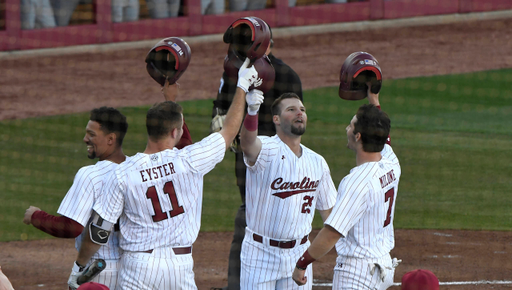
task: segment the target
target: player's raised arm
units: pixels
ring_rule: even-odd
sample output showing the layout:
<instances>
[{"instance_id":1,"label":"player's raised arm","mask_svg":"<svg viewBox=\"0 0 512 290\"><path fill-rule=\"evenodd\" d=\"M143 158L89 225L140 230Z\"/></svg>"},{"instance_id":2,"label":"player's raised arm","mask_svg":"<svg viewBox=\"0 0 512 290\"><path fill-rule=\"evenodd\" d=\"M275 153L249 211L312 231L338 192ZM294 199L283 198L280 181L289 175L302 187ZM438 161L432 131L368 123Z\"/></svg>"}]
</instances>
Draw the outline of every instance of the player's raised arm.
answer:
<instances>
[{"instance_id":1,"label":"player's raised arm","mask_svg":"<svg viewBox=\"0 0 512 290\"><path fill-rule=\"evenodd\" d=\"M164 97L166 101L171 101L176 102L176 100L179 94L180 85L177 82L172 84L169 83L169 80L166 80L164 86L162 86L161 90ZM176 148L181 149L193 143L190 132L184 118L183 129L183 133L180 140L179 141L175 146Z\"/></svg>"},{"instance_id":2,"label":"player's raised arm","mask_svg":"<svg viewBox=\"0 0 512 290\"><path fill-rule=\"evenodd\" d=\"M382 109L381 108L379 100L379 93L372 93L371 88L371 82L368 82L367 85L368 87L367 96L369 103L375 106L380 109ZM388 135L388 137L386 141L386 144L391 145L390 139L390 135Z\"/></svg>"},{"instance_id":3,"label":"player's raised arm","mask_svg":"<svg viewBox=\"0 0 512 290\"><path fill-rule=\"evenodd\" d=\"M379 93L372 93L371 88L371 82L368 82L367 85L368 86L367 97L370 104L374 105L379 108L380 108L379 95Z\"/></svg>"},{"instance_id":4,"label":"player's raised arm","mask_svg":"<svg viewBox=\"0 0 512 290\"><path fill-rule=\"evenodd\" d=\"M248 105L248 111L243 124L240 135L241 144L240 144L248 163L250 164L254 164L260 151L262 146L261 141L257 138L258 130L258 113L260 106L264 101L263 92L255 89L249 92L246 96L246 101Z\"/></svg>"},{"instance_id":5,"label":"player's raised arm","mask_svg":"<svg viewBox=\"0 0 512 290\"><path fill-rule=\"evenodd\" d=\"M223 136L226 142L226 151L239 131L245 109L245 97L250 86L255 82L258 77L258 73L254 67L255 66L248 67L250 60L247 58L239 69L237 88L232 102L228 111L224 122L224 126L219 133Z\"/></svg>"}]
</instances>

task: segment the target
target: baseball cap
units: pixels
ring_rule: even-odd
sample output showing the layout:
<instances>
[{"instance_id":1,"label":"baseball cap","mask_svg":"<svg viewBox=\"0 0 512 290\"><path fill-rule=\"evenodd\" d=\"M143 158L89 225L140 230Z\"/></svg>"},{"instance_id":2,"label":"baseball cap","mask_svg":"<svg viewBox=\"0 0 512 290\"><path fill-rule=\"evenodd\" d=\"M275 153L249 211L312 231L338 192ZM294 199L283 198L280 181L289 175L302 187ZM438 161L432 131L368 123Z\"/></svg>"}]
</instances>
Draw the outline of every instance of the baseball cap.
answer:
<instances>
[{"instance_id":1,"label":"baseball cap","mask_svg":"<svg viewBox=\"0 0 512 290\"><path fill-rule=\"evenodd\" d=\"M99 283L93 282L88 282L79 286L77 290L110 290L107 286Z\"/></svg>"},{"instance_id":2,"label":"baseball cap","mask_svg":"<svg viewBox=\"0 0 512 290\"><path fill-rule=\"evenodd\" d=\"M402 282L401 287L402 290L439 290L439 281L435 274L428 270L424 269L418 269L406 273L402 278Z\"/></svg>"}]
</instances>

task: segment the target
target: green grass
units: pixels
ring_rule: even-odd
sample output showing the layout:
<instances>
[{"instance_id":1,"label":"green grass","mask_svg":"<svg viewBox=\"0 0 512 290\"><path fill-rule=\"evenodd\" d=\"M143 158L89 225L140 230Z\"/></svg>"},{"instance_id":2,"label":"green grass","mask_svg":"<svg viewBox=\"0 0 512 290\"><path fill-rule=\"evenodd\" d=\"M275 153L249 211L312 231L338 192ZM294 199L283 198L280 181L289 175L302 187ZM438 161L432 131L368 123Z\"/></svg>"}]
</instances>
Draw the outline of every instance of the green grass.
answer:
<instances>
[{"instance_id":1,"label":"green grass","mask_svg":"<svg viewBox=\"0 0 512 290\"><path fill-rule=\"evenodd\" d=\"M511 195L512 125L512 69L469 74L393 80L385 80L381 93L381 104L392 120L392 145L401 162L402 174L397 201L395 228L469 229L476 230L512 230ZM49 238L47 234L22 223L23 215L29 205L37 206L50 213L55 214L78 169L96 161L87 159L85 147L82 141L88 113L0 122L0 201L0 241ZM347 149L345 128L358 107L367 101L344 101L337 97L337 87L330 87L306 91L304 97L309 119L307 131L303 138L303 143L325 157L331 169L333 180L336 186L355 164L354 153ZM234 155L227 151L225 160L205 177L202 231L231 231L240 201L234 174ZM148 107L120 109L128 118L129 128L124 147L125 153L129 155L144 150L146 142L144 119ZM186 119L194 140L199 140L208 134L212 100L182 102ZM314 227L321 227L320 218L315 218Z\"/></svg>"}]
</instances>

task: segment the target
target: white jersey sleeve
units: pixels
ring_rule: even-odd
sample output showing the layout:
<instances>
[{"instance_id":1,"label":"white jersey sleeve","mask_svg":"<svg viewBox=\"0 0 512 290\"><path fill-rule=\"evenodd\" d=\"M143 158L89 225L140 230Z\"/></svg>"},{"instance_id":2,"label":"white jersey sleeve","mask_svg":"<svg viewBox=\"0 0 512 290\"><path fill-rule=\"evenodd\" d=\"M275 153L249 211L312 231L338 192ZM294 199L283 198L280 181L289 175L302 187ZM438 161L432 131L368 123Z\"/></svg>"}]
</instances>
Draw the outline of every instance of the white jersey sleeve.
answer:
<instances>
[{"instance_id":1,"label":"white jersey sleeve","mask_svg":"<svg viewBox=\"0 0 512 290\"><path fill-rule=\"evenodd\" d=\"M118 167L118 164L107 160L96 162L95 165L83 167L76 175L73 184L63 200L58 210L58 213L69 218L74 220L85 227L92 213L93 206L97 203L101 195L105 180L108 176L113 175L114 170ZM91 260L98 259L115 260L120 258L121 254L119 247L118 232L113 232L107 244L101 247L93 256ZM77 250L81 248L82 234L75 239L75 246Z\"/></svg>"},{"instance_id":2,"label":"white jersey sleeve","mask_svg":"<svg viewBox=\"0 0 512 290\"><path fill-rule=\"evenodd\" d=\"M323 174L319 184L319 192L318 199L316 205L316 210L327 210L333 207L336 201L336 188L333 182L331 175L330 170L327 163L323 157L321 157L321 161L323 170Z\"/></svg>"},{"instance_id":3,"label":"white jersey sleeve","mask_svg":"<svg viewBox=\"0 0 512 290\"><path fill-rule=\"evenodd\" d=\"M122 212L124 204L124 196L122 193L123 188L126 188L126 184L119 179L123 174L119 166L115 171L106 178L100 197L97 203L95 203L93 209L104 219L110 222L115 224Z\"/></svg>"},{"instance_id":4,"label":"white jersey sleeve","mask_svg":"<svg viewBox=\"0 0 512 290\"><path fill-rule=\"evenodd\" d=\"M103 183L104 176L117 167L118 164L108 161L100 161L93 165L82 167L75 176L73 184L62 201L57 212L61 215L65 216L85 226L89 219L92 211L93 205L100 194Z\"/></svg>"}]
</instances>

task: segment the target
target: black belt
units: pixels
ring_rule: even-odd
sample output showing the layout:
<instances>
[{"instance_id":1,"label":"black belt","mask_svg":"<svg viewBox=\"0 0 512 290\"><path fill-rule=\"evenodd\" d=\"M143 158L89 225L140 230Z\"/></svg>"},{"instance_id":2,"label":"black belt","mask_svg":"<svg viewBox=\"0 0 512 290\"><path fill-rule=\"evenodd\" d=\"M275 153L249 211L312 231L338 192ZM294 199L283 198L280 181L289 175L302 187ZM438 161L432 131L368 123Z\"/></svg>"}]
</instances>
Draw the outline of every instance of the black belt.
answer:
<instances>
[{"instance_id":1,"label":"black belt","mask_svg":"<svg viewBox=\"0 0 512 290\"><path fill-rule=\"evenodd\" d=\"M178 255L188 254L192 253L192 247L182 247L180 248L172 248L175 254ZM153 249L149 250L143 252L147 253L152 253L153 251Z\"/></svg>"},{"instance_id":2,"label":"black belt","mask_svg":"<svg viewBox=\"0 0 512 290\"><path fill-rule=\"evenodd\" d=\"M289 249L295 247L296 243L296 240L286 241L279 241L271 239L269 241L270 246L278 247L280 248ZM260 243L263 243L263 237L259 235L254 233L253 236L253 240ZM300 242L301 245L307 242L308 238L308 235L305 235Z\"/></svg>"}]
</instances>

